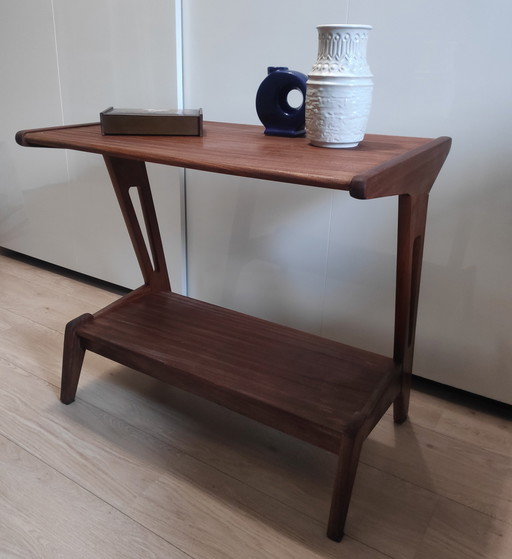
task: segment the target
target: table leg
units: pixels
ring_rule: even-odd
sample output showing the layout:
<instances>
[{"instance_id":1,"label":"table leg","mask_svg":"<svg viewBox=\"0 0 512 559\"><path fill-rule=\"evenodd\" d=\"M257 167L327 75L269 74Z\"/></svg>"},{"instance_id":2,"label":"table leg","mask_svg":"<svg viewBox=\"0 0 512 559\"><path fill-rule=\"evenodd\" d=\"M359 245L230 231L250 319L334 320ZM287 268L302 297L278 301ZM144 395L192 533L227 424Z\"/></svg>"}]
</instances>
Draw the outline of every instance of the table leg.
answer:
<instances>
[{"instance_id":1,"label":"table leg","mask_svg":"<svg viewBox=\"0 0 512 559\"><path fill-rule=\"evenodd\" d=\"M108 156L104 156L105 161L126 225L146 285L155 291L170 291L170 286L161 238L158 225L157 218L145 165L144 161L131 160ZM150 252L146 244L140 223L137 217L130 194L132 187L137 190L142 210Z\"/></svg>"},{"instance_id":2,"label":"table leg","mask_svg":"<svg viewBox=\"0 0 512 559\"><path fill-rule=\"evenodd\" d=\"M406 420L408 414L417 313L424 241L428 201L428 194L417 195L399 195L399 202L396 296L394 346L394 360L402 365L402 387L401 392L394 403L394 422L401 423Z\"/></svg>"},{"instance_id":3,"label":"table leg","mask_svg":"<svg viewBox=\"0 0 512 559\"><path fill-rule=\"evenodd\" d=\"M359 459L364 438L360 436L353 437L345 435L342 439L341 444L338 461L338 468L332 497L330 513L327 532L327 536L331 539L338 542L343 538L345 524L357 470Z\"/></svg>"},{"instance_id":4,"label":"table leg","mask_svg":"<svg viewBox=\"0 0 512 559\"><path fill-rule=\"evenodd\" d=\"M85 352L85 348L81 344L80 339L76 332L77 328L85 322L94 318L91 314L86 313L74 319L67 324L65 329L62 371L60 400L65 404L69 404L73 402L75 398Z\"/></svg>"},{"instance_id":5,"label":"table leg","mask_svg":"<svg viewBox=\"0 0 512 559\"><path fill-rule=\"evenodd\" d=\"M105 156L105 160L124 219L136 254L146 287L154 291L170 291L170 285L154 204L144 161L130 160ZM85 314L68 323L65 330L60 400L66 404L73 402L75 398L85 351L77 331L84 322L95 319L92 314ZM132 187L138 191L149 247L149 253L142 231L130 194ZM122 304L129 295L119 302L113 303L109 308L117 304Z\"/></svg>"}]
</instances>

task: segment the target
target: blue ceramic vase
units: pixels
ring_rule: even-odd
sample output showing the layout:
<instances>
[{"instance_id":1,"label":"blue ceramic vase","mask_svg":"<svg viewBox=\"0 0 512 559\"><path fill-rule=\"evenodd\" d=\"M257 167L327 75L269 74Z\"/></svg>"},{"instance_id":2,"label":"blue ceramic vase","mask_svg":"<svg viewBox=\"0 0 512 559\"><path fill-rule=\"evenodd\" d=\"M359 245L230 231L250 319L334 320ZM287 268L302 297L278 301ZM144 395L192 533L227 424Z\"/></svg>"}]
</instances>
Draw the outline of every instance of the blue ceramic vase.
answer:
<instances>
[{"instance_id":1,"label":"blue ceramic vase","mask_svg":"<svg viewBox=\"0 0 512 559\"><path fill-rule=\"evenodd\" d=\"M307 75L290 70L286 67L268 67L268 74L259 87L256 97L256 108L258 116L265 127L265 134L290 137L299 137L305 135L305 104ZM302 95L302 103L297 108L290 105L288 95L293 91L299 91Z\"/></svg>"}]
</instances>

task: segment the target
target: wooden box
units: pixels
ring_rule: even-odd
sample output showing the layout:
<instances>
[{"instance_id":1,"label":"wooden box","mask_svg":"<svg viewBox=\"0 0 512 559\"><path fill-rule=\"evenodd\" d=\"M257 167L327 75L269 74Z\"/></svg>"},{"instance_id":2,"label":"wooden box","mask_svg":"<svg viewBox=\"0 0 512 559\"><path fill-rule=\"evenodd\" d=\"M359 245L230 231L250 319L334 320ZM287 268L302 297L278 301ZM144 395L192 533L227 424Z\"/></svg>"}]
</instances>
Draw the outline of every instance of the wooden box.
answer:
<instances>
[{"instance_id":1,"label":"wooden box","mask_svg":"<svg viewBox=\"0 0 512 559\"><path fill-rule=\"evenodd\" d=\"M203 120L202 109L167 110L151 109L118 109L111 107L100 113L101 130L103 135L166 135L203 136Z\"/></svg>"}]
</instances>

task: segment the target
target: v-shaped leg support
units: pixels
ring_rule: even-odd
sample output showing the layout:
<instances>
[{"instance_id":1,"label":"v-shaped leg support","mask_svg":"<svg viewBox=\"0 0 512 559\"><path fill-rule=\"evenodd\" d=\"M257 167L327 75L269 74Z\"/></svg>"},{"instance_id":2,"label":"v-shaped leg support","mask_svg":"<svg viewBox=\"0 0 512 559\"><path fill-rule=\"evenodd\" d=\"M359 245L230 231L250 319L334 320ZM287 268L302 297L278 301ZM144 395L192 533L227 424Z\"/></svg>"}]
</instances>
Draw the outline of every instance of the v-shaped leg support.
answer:
<instances>
[{"instance_id":1,"label":"v-shaped leg support","mask_svg":"<svg viewBox=\"0 0 512 559\"><path fill-rule=\"evenodd\" d=\"M157 222L157 218L144 161L139 161L105 156L105 160L114 188L132 243L144 280L144 285L142 289L149 289L153 291L170 291L170 286L161 238ZM65 330L61 389L61 401L66 404L73 402L75 398L85 352L85 348L78 332L84 323L95 318L90 314L84 314L68 323ZM130 193L131 188L135 188L138 194L148 243L146 243L141 225L138 219ZM109 308L115 306L118 302L114 302Z\"/></svg>"},{"instance_id":2,"label":"v-shaped leg support","mask_svg":"<svg viewBox=\"0 0 512 559\"><path fill-rule=\"evenodd\" d=\"M156 213L153 201L145 163L141 161L104 156L106 164L130 237L145 283L152 291L170 291L170 285ZM149 252L129 191L133 188L137 190L143 215L146 232L149 245Z\"/></svg>"}]
</instances>

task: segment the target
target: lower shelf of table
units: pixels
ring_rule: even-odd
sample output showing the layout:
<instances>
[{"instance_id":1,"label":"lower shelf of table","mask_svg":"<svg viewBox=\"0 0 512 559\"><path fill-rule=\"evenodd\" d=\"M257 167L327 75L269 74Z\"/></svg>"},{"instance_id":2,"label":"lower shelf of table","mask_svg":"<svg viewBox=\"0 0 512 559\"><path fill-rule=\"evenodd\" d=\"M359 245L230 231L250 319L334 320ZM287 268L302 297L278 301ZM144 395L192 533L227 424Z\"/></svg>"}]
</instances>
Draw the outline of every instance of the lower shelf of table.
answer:
<instances>
[{"instance_id":1,"label":"lower shelf of table","mask_svg":"<svg viewBox=\"0 0 512 559\"><path fill-rule=\"evenodd\" d=\"M169 292L147 293L131 296L80 325L77 332L83 346L89 350L215 402L251 418L324 448L337 452L341 437L371 429L400 392L400 368L392 359L223 308Z\"/></svg>"}]
</instances>

